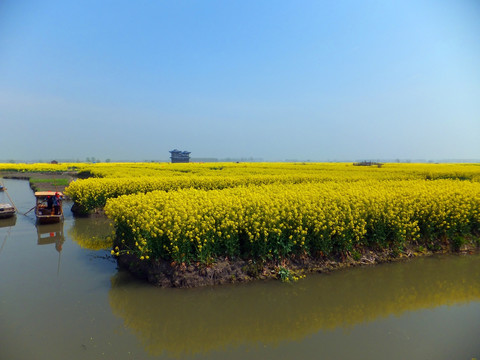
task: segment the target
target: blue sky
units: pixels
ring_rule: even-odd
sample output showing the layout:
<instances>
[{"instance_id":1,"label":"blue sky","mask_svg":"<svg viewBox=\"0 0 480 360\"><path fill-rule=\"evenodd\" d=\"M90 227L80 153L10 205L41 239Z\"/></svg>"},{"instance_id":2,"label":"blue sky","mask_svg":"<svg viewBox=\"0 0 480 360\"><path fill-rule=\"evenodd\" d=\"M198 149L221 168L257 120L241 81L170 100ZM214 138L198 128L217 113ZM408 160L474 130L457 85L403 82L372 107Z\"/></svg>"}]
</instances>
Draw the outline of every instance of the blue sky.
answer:
<instances>
[{"instance_id":1,"label":"blue sky","mask_svg":"<svg viewBox=\"0 0 480 360\"><path fill-rule=\"evenodd\" d=\"M289 159L321 161L375 159L480 159L480 0L329 1L125 1L1 0L0 5L0 107L1 141L0 160L75 159L84 160L88 157L117 160L166 160L171 149L189 150L193 157L224 158L260 158L267 161L281 161Z\"/></svg>"}]
</instances>

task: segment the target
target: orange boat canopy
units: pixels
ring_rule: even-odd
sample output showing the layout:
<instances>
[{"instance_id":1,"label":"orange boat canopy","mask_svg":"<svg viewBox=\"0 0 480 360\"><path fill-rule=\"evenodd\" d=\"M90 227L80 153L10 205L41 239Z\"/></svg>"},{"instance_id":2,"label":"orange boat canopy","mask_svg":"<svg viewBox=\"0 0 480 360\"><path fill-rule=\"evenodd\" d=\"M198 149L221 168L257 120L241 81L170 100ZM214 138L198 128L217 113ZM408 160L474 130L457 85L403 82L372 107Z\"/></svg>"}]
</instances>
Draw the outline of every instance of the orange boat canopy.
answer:
<instances>
[{"instance_id":1,"label":"orange boat canopy","mask_svg":"<svg viewBox=\"0 0 480 360\"><path fill-rule=\"evenodd\" d=\"M50 191L38 191L40 192L35 192L35 196L38 197L54 196L58 193L61 197L63 197L63 193L62 192Z\"/></svg>"}]
</instances>

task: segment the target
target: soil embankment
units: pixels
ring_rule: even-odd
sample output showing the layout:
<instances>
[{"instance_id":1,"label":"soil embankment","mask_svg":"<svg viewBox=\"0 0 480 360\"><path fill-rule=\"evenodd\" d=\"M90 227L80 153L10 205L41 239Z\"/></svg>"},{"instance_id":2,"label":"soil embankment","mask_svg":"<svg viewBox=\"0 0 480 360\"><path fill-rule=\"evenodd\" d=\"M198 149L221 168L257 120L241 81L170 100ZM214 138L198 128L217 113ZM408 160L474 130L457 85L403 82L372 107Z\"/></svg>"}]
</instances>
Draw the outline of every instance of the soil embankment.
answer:
<instances>
[{"instance_id":1,"label":"soil embankment","mask_svg":"<svg viewBox=\"0 0 480 360\"><path fill-rule=\"evenodd\" d=\"M309 256L295 257L281 261L269 261L237 260L233 261L228 259L218 260L212 264L177 264L162 260L141 260L132 255L120 255L117 259L119 267L128 270L137 277L159 287L167 287L186 288L244 282L256 280L278 279L291 281L309 273L325 273L356 266L366 266L396 261L405 261L415 257L449 253L456 254L474 254L480 251L480 243L475 240L456 249L445 243L441 248L431 251L424 250L418 251L412 249L397 253L388 250L378 251L366 250L357 261L349 256L314 258Z\"/></svg>"}]
</instances>

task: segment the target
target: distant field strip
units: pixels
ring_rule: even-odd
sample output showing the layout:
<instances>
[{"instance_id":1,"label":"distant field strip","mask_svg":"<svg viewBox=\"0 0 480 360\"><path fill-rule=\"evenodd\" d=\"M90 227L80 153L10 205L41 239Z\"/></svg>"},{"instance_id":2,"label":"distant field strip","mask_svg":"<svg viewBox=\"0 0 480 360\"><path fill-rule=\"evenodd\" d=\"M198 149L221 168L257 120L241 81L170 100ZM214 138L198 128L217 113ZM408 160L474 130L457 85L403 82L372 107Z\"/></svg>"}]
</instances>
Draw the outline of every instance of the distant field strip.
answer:
<instances>
[{"instance_id":1,"label":"distant field strip","mask_svg":"<svg viewBox=\"0 0 480 360\"><path fill-rule=\"evenodd\" d=\"M88 210L105 206L107 200L123 195L142 193L158 190L171 191L187 188L210 190L230 188L240 186L273 184L278 183L286 184L336 182L352 182L364 180L380 181L389 180L417 180L456 179L474 181L480 181L480 166L473 164L462 165L400 164L388 164L381 168L354 166L350 164L288 164L270 163L262 164L254 163L250 164L116 164L100 164L96 166L90 165L83 167L77 165L81 171L87 171L100 177L74 181L65 191L74 201Z\"/></svg>"}]
</instances>

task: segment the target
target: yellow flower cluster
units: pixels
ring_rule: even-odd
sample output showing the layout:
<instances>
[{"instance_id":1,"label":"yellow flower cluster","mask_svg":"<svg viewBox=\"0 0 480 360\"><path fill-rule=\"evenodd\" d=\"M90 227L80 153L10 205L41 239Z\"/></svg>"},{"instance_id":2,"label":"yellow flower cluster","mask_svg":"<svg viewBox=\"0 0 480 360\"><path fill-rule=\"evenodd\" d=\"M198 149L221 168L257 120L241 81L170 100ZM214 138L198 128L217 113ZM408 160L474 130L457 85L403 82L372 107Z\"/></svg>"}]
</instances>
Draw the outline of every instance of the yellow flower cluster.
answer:
<instances>
[{"instance_id":1,"label":"yellow flower cluster","mask_svg":"<svg viewBox=\"0 0 480 360\"><path fill-rule=\"evenodd\" d=\"M140 256L150 255L179 261L207 261L218 256L264 258L281 258L295 253L326 254L352 251L366 247L374 247L402 249L408 242L437 240L441 237L467 234L480 230L480 183L467 181L451 180L426 181L422 180L382 181L369 181L280 184L235 187L219 190L180 189L176 191L154 191L146 194L130 195L108 200L105 210L107 215L114 220L117 236Z\"/></svg>"}]
</instances>

